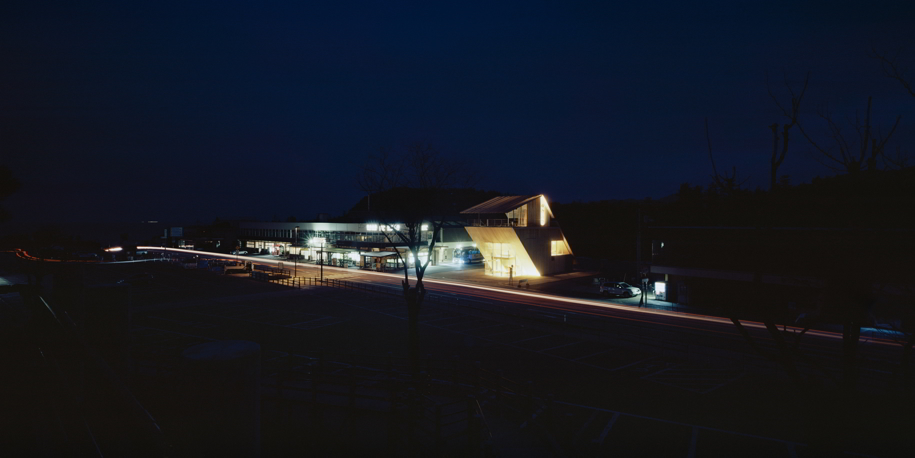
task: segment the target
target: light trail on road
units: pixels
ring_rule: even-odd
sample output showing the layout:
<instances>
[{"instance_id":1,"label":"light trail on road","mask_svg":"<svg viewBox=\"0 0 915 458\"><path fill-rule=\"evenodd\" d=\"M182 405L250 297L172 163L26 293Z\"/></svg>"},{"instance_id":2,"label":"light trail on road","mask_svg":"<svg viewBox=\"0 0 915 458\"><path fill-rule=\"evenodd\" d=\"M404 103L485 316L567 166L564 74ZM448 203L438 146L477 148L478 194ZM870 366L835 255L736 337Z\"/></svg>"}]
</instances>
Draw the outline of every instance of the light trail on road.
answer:
<instances>
[{"instance_id":1,"label":"light trail on road","mask_svg":"<svg viewBox=\"0 0 915 458\"><path fill-rule=\"evenodd\" d=\"M438 279L423 278L424 284L445 286L460 290L460 294L491 300L498 300L565 312L581 313L608 318L613 318L650 324L663 325L706 332L733 334L734 323L727 318L684 312L678 312L646 308L638 308L616 303L538 293ZM286 260L267 259L249 256L240 256L183 249L148 246L137 246L138 250L157 250L165 252L176 252L232 260L236 259L272 265L289 264ZM363 276L373 276L387 284L394 280L400 285L404 275L363 270L355 271L351 269L324 265L323 268L328 271ZM673 323L666 320L687 320L710 323L727 327L728 332ZM811 329L805 334L829 339L842 340L842 333ZM882 345L901 346L899 342L893 340L871 337L862 339L861 343L868 342ZM759 321L739 320L744 327L766 330L765 325ZM623 316L619 313L598 313L611 310L630 315L641 315L642 318ZM299 268L319 269L320 266L309 264L299 264ZM789 326L785 328L799 333L803 328ZM467 290L475 290L489 294L473 294ZM426 287L428 291L439 292L435 289ZM590 309L565 307L590 307ZM412 280L416 280L415 276L408 276Z\"/></svg>"}]
</instances>

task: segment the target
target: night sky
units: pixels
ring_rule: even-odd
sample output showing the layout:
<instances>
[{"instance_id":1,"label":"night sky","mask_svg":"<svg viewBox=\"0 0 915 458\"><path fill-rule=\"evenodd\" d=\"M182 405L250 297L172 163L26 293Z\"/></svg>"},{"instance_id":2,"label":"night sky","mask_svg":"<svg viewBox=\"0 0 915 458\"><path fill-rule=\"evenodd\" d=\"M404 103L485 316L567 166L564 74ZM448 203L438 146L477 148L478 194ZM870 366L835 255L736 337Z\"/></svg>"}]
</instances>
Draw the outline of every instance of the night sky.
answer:
<instances>
[{"instance_id":1,"label":"night sky","mask_svg":"<svg viewBox=\"0 0 915 458\"><path fill-rule=\"evenodd\" d=\"M542 193L559 202L668 196L684 182L707 185L711 176L703 121L707 116L719 168L735 167L751 189L768 187L768 160L773 140L768 125L783 121L766 92L766 72L778 94L785 98L784 74L798 87L807 71L811 73L804 118L811 132L823 135L815 111L826 107L840 120L864 110L869 94L874 97L874 124L886 131L899 113L904 117L891 148L915 146L915 100L896 82L884 77L868 49L901 50L900 59L915 77L915 2L743 2L453 2L291 2L262 4L221 0L217 2L67 2L16 1L0 6L0 163L9 166L24 186L4 203L12 215L11 223L157 220L185 224L243 217L312 219L320 212L339 215L362 198L356 180L358 165L379 148L423 140L467 161L481 188L516 194ZM835 173L819 164L807 142L797 135L780 174L790 174L795 184Z\"/></svg>"}]
</instances>

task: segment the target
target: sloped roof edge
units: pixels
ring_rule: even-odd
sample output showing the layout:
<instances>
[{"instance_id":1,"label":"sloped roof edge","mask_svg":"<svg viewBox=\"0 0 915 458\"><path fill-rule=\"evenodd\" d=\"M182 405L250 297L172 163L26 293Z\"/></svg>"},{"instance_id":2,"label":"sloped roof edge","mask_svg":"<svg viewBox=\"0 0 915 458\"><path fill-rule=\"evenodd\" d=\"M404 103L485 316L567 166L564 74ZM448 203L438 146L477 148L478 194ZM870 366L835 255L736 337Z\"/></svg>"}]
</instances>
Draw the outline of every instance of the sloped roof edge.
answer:
<instances>
[{"instance_id":1,"label":"sloped roof edge","mask_svg":"<svg viewBox=\"0 0 915 458\"><path fill-rule=\"evenodd\" d=\"M540 198L542 194L531 196L499 196L460 212L462 214L484 214L507 213L533 200Z\"/></svg>"}]
</instances>

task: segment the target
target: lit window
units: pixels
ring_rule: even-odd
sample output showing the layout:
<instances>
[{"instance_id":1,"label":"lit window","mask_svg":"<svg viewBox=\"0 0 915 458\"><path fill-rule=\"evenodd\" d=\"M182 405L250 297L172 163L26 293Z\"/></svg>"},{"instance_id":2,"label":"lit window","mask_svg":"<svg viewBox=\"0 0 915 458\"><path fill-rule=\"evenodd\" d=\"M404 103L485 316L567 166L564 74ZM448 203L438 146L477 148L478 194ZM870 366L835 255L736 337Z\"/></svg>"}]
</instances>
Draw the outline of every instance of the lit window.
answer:
<instances>
[{"instance_id":1,"label":"lit window","mask_svg":"<svg viewBox=\"0 0 915 458\"><path fill-rule=\"evenodd\" d=\"M545 226L547 223L547 204L545 198L546 197L541 196L540 215L540 222L541 226Z\"/></svg>"},{"instance_id":2,"label":"lit window","mask_svg":"<svg viewBox=\"0 0 915 458\"><path fill-rule=\"evenodd\" d=\"M367 224L366 226L366 230L369 231L377 231L378 229L378 225L376 224Z\"/></svg>"},{"instance_id":3,"label":"lit window","mask_svg":"<svg viewBox=\"0 0 915 458\"><path fill-rule=\"evenodd\" d=\"M562 240L551 241L551 256L569 255L569 251L566 243Z\"/></svg>"},{"instance_id":4,"label":"lit window","mask_svg":"<svg viewBox=\"0 0 915 458\"><path fill-rule=\"evenodd\" d=\"M424 224L420 226L422 231L427 231L428 229L428 225Z\"/></svg>"}]
</instances>

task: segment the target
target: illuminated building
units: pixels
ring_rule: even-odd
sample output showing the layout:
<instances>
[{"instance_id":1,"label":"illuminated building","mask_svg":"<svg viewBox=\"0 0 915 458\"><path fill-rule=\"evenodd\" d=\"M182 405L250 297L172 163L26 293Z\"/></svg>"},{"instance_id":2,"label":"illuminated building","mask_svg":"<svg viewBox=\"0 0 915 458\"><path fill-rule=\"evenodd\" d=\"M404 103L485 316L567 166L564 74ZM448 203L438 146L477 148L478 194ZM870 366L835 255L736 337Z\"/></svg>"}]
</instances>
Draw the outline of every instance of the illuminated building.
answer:
<instances>
[{"instance_id":1,"label":"illuminated building","mask_svg":"<svg viewBox=\"0 0 915 458\"><path fill-rule=\"evenodd\" d=\"M465 229L479 248L486 261L486 274L500 276L531 276L550 275L572 271L573 256L567 241L560 228L553 222L553 214L543 194L531 196L502 196L491 199L461 212L462 215L476 216Z\"/></svg>"},{"instance_id":2,"label":"illuminated building","mask_svg":"<svg viewBox=\"0 0 915 458\"><path fill-rule=\"evenodd\" d=\"M386 226L376 222L356 223L314 222L240 222L239 234L243 249L252 253L265 253L280 256L299 255L302 261L318 262L322 257L326 265L371 268L377 270L402 267L401 256L411 267L415 262L406 243L399 242L394 232L401 229L397 223ZM451 261L453 249L474 243L463 229L463 224L453 223L443 228L432 251L431 265ZM424 262L430 255L427 247L432 238L432 232L428 225L423 225L420 231L420 261Z\"/></svg>"},{"instance_id":3,"label":"illuminated building","mask_svg":"<svg viewBox=\"0 0 915 458\"><path fill-rule=\"evenodd\" d=\"M429 259L431 264L483 263L485 274L501 276L540 276L572 271L572 253L561 230L554 222L552 213L543 195L531 196L505 196L492 199L468 209L448 220L436 238L431 254L428 247L433 236L430 223L422 225L419 256L421 263ZM401 226L395 223L387 226L365 215L363 222L239 222L239 238L241 249L252 253L267 253L279 256L298 256L301 261L317 262L322 258L326 265L369 268L379 270L403 266L401 258L411 267L416 261L409 252L409 246L393 235Z\"/></svg>"}]
</instances>

